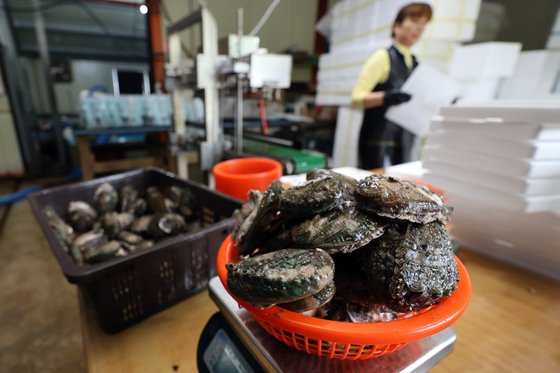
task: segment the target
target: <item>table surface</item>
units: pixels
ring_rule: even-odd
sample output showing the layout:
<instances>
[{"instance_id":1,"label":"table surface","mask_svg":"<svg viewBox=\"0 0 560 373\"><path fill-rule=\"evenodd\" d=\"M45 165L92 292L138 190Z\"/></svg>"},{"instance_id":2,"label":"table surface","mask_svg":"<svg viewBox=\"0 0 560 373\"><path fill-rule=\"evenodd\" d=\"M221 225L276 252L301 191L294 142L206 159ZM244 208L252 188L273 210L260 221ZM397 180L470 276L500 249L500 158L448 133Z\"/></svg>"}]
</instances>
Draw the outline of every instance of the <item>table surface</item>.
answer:
<instances>
[{"instance_id":1,"label":"table surface","mask_svg":"<svg viewBox=\"0 0 560 373\"><path fill-rule=\"evenodd\" d=\"M508 371L531 372L560 372L560 283L530 273L463 249L460 255L471 277L473 292L470 304L464 315L453 327L457 333L457 341L454 352L433 368L432 372L463 372L470 371L485 372ZM199 336L208 319L218 310L205 291L182 302L116 335L105 335L97 324L91 312L80 298L80 306L83 340L88 369L92 372L196 372L196 350Z\"/></svg>"},{"instance_id":2,"label":"table surface","mask_svg":"<svg viewBox=\"0 0 560 373\"><path fill-rule=\"evenodd\" d=\"M139 126L135 127L118 127L96 128L80 128L73 131L76 137L88 136L111 135L126 134L149 133L165 132L169 132L173 130L173 126Z\"/></svg>"}]
</instances>

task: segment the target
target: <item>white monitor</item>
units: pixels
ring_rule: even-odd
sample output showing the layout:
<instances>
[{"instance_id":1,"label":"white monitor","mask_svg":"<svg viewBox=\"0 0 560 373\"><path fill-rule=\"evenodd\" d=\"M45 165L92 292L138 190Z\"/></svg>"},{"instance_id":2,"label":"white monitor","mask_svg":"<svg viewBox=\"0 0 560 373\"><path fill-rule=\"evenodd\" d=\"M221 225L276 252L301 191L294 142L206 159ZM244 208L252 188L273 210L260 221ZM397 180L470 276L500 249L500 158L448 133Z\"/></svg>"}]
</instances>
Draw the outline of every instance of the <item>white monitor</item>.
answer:
<instances>
[{"instance_id":1,"label":"white monitor","mask_svg":"<svg viewBox=\"0 0 560 373\"><path fill-rule=\"evenodd\" d=\"M249 76L251 88L260 88L264 87L275 88L289 88L291 80L292 58L290 55L271 54L251 54L251 63Z\"/></svg>"},{"instance_id":2,"label":"white monitor","mask_svg":"<svg viewBox=\"0 0 560 373\"><path fill-rule=\"evenodd\" d=\"M150 94L150 83L149 74L147 69L123 68L112 68L112 79L114 95L129 94L142 94L146 95Z\"/></svg>"}]
</instances>

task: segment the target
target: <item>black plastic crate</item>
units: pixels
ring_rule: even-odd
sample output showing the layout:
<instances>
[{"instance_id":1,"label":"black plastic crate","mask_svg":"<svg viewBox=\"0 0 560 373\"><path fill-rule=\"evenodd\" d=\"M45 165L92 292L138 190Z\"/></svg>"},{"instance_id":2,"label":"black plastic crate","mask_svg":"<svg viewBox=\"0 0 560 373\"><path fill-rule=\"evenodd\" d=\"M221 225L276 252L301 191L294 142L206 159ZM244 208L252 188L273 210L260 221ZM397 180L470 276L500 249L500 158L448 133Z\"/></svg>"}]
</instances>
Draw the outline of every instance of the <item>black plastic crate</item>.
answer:
<instances>
[{"instance_id":1,"label":"black plastic crate","mask_svg":"<svg viewBox=\"0 0 560 373\"><path fill-rule=\"evenodd\" d=\"M103 329L108 333L115 333L148 317L206 288L208 280L216 275L215 260L220 244L229 232L233 224L232 213L242 205L240 201L209 189L206 186L177 178L172 174L156 168L146 168L88 181L53 188L37 192L28 197L36 217L64 274L69 282L79 286ZM91 203L94 190L101 184L108 182L118 190L128 183L142 192L146 187L154 185L162 189L172 185L189 188L202 209L200 220L202 228L194 232L182 234L156 243L153 247L135 252L123 257L114 258L98 264L77 264L66 250L65 245L51 228L43 210L47 206L51 206L60 216L64 216L67 205L70 201L81 200Z\"/></svg>"}]
</instances>

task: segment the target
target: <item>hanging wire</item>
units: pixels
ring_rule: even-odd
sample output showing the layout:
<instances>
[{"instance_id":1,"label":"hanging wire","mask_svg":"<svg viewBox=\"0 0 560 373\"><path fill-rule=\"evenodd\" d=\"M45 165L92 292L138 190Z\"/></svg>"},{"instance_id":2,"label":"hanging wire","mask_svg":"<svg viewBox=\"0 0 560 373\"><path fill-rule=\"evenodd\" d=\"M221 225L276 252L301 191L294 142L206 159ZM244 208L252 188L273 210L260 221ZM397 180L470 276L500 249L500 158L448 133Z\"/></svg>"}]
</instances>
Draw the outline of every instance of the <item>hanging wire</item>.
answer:
<instances>
[{"instance_id":1,"label":"hanging wire","mask_svg":"<svg viewBox=\"0 0 560 373\"><path fill-rule=\"evenodd\" d=\"M273 11L280 2L282 0L273 0L259 21L251 31L248 35L251 36L255 36L261 29L267 21Z\"/></svg>"}]
</instances>

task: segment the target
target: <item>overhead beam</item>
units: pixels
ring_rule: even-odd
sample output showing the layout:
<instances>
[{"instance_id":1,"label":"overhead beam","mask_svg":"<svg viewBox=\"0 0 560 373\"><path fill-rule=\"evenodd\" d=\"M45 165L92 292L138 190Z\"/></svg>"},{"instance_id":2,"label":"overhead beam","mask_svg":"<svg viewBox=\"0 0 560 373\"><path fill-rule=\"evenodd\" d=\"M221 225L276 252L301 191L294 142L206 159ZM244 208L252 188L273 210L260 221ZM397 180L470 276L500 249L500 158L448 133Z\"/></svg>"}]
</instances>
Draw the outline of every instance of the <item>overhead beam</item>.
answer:
<instances>
[{"instance_id":1,"label":"overhead beam","mask_svg":"<svg viewBox=\"0 0 560 373\"><path fill-rule=\"evenodd\" d=\"M181 31L189 27L198 23L202 22L202 13L201 8L192 13L177 21L167 27L167 31L168 35L170 35Z\"/></svg>"},{"instance_id":2,"label":"overhead beam","mask_svg":"<svg viewBox=\"0 0 560 373\"><path fill-rule=\"evenodd\" d=\"M73 26L58 24L53 24L51 25L45 25L45 30L49 33L64 33L84 35L97 36L107 37L107 35L97 27L95 28L90 28L83 26ZM141 34L136 35L129 33L110 32L112 37L122 39L145 40L145 36ZM34 24L29 22L14 21L14 28L16 32L20 30L30 31L34 31Z\"/></svg>"}]
</instances>

